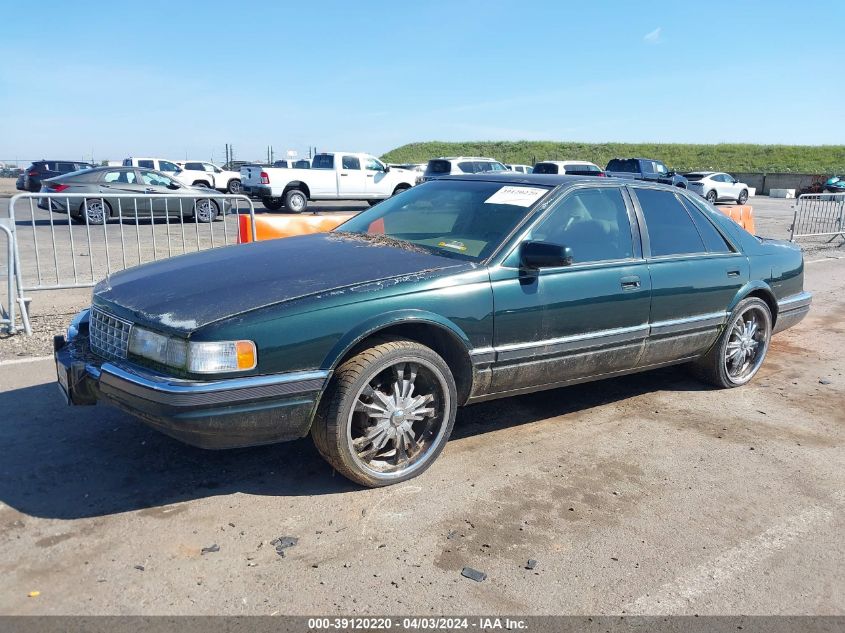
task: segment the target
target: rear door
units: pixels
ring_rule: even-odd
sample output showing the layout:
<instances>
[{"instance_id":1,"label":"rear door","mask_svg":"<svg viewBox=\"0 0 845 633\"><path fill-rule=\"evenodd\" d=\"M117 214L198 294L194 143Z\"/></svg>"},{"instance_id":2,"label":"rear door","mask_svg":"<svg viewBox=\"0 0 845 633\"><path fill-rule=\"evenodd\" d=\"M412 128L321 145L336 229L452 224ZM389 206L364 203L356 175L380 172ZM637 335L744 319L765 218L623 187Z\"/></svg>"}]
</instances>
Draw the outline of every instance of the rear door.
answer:
<instances>
[{"instance_id":1,"label":"rear door","mask_svg":"<svg viewBox=\"0 0 845 633\"><path fill-rule=\"evenodd\" d=\"M728 307L739 290L749 279L748 259L739 252L696 205L682 194L662 189L631 186L643 229L643 249L646 257L653 290L650 314L650 335L641 364L647 366L693 357L706 351L716 339L726 319Z\"/></svg>"},{"instance_id":2,"label":"rear door","mask_svg":"<svg viewBox=\"0 0 845 633\"><path fill-rule=\"evenodd\" d=\"M122 218L134 218L137 209L139 215L148 215L150 211L149 199L144 194L145 187L139 178L137 171L133 168L118 168L106 171L101 175L99 189L104 194L115 216ZM109 193L127 194L131 193L138 194L138 198L108 198Z\"/></svg>"},{"instance_id":3,"label":"rear door","mask_svg":"<svg viewBox=\"0 0 845 633\"><path fill-rule=\"evenodd\" d=\"M366 184L366 175L362 167L360 157L345 154L340 157L341 163L338 173L338 198L357 198L364 197L367 189Z\"/></svg>"}]
</instances>

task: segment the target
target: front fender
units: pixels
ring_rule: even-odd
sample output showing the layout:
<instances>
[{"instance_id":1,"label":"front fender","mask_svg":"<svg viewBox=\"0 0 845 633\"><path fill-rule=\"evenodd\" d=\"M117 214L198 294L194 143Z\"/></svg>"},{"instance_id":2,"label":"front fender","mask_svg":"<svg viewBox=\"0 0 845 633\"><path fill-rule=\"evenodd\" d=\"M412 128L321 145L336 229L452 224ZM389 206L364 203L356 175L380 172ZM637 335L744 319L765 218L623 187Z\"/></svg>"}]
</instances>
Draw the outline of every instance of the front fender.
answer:
<instances>
[{"instance_id":1,"label":"front fender","mask_svg":"<svg viewBox=\"0 0 845 633\"><path fill-rule=\"evenodd\" d=\"M449 334L461 344L468 356L472 348L471 343L465 332L453 322L442 315L424 310L412 309L403 309L389 312L378 315L359 324L347 332L332 348L321 365L322 368L334 369L340 361L352 348L366 338L390 327L401 324L421 324L433 326Z\"/></svg>"}]
</instances>

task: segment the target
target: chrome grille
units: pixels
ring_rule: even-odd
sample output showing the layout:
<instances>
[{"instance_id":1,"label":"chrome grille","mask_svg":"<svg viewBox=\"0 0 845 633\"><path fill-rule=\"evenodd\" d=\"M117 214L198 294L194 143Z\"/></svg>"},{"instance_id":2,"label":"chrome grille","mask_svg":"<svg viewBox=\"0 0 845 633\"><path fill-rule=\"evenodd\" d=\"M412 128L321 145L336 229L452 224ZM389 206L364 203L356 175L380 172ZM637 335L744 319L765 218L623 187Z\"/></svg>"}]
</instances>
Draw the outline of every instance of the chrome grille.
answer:
<instances>
[{"instance_id":1,"label":"chrome grille","mask_svg":"<svg viewBox=\"0 0 845 633\"><path fill-rule=\"evenodd\" d=\"M111 359L127 359L129 336L132 324L111 315L98 309L92 309L89 319L89 338L91 350L98 355Z\"/></svg>"}]
</instances>

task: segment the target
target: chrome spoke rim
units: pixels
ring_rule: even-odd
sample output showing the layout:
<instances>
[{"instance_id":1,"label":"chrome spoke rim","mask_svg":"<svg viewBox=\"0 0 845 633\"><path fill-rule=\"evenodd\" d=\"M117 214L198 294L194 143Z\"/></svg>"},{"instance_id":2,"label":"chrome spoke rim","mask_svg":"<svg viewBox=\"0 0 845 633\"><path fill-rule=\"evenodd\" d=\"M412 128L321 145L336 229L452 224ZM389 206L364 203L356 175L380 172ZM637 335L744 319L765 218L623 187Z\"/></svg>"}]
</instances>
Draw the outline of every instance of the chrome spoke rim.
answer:
<instances>
[{"instance_id":1,"label":"chrome spoke rim","mask_svg":"<svg viewBox=\"0 0 845 633\"><path fill-rule=\"evenodd\" d=\"M448 395L441 377L427 361L416 359L400 360L375 373L359 391L349 417L348 438L352 455L361 466L377 476L390 477L400 476L424 462L435 447L446 426L445 415L448 410Z\"/></svg>"},{"instance_id":2,"label":"chrome spoke rim","mask_svg":"<svg viewBox=\"0 0 845 633\"><path fill-rule=\"evenodd\" d=\"M750 379L756 372L764 359L768 344L769 332L768 321L764 318L760 308L752 307L736 317L729 330L730 334L724 353L724 367L729 377L735 382L744 382Z\"/></svg>"}]
</instances>

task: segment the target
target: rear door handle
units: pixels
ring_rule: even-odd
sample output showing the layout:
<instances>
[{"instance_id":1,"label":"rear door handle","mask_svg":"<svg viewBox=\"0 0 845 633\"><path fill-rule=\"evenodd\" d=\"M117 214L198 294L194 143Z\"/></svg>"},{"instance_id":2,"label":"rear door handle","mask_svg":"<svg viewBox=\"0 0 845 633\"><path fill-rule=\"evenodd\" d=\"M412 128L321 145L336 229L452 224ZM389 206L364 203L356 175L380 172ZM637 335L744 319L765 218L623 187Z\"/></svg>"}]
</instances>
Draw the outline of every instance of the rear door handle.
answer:
<instances>
[{"instance_id":1,"label":"rear door handle","mask_svg":"<svg viewBox=\"0 0 845 633\"><path fill-rule=\"evenodd\" d=\"M632 290L640 288L640 278L637 276L625 276L620 279L621 286L623 290Z\"/></svg>"},{"instance_id":2,"label":"rear door handle","mask_svg":"<svg viewBox=\"0 0 845 633\"><path fill-rule=\"evenodd\" d=\"M343 177L347 177L348 175L349 174L341 173L340 176Z\"/></svg>"}]
</instances>

